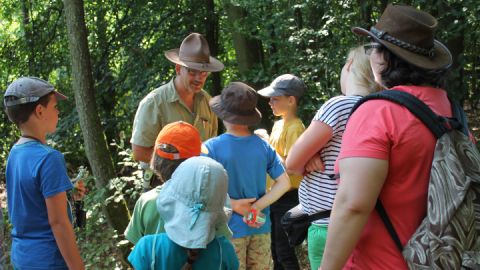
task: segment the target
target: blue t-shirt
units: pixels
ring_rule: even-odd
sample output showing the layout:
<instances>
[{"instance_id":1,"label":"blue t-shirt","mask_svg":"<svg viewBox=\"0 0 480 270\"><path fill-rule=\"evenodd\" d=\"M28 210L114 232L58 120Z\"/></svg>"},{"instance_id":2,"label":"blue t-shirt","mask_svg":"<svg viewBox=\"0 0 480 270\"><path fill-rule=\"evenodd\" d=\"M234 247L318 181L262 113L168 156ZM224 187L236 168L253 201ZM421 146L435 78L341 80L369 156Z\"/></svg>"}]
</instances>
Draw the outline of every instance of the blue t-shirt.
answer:
<instances>
[{"instance_id":1,"label":"blue t-shirt","mask_svg":"<svg viewBox=\"0 0 480 270\"><path fill-rule=\"evenodd\" d=\"M186 249L178 245L167 237L166 232L161 234L147 235L141 238L127 258L136 270L150 270L152 261L152 247L155 246L155 269L160 270L180 269L187 262L187 254ZM213 239L207 246L207 248L200 251L199 255L193 264L193 269L214 269L237 270L240 266L233 245L224 236L220 236ZM155 239L155 245L153 243Z\"/></svg>"},{"instance_id":2,"label":"blue t-shirt","mask_svg":"<svg viewBox=\"0 0 480 270\"><path fill-rule=\"evenodd\" d=\"M68 269L57 245L49 222L45 199L73 188L67 173L63 155L57 151L36 141L32 141L21 144L16 144L12 148L7 161L6 171L8 206L8 214L13 227L11 232L12 238L11 260L16 269Z\"/></svg>"},{"instance_id":3,"label":"blue t-shirt","mask_svg":"<svg viewBox=\"0 0 480 270\"><path fill-rule=\"evenodd\" d=\"M273 148L265 141L255 135L239 137L226 133L208 140L204 144L208 151L207 155L222 164L226 170L228 175L228 194L232 199L261 198L266 192L266 175L269 174L272 179L276 179L285 172L281 159ZM233 238L238 238L256 234L270 233L271 229L271 224L269 210L269 206L262 211L265 215L266 221L264 225L258 229L250 227L244 222L242 216L234 212L228 224L233 233Z\"/></svg>"}]
</instances>

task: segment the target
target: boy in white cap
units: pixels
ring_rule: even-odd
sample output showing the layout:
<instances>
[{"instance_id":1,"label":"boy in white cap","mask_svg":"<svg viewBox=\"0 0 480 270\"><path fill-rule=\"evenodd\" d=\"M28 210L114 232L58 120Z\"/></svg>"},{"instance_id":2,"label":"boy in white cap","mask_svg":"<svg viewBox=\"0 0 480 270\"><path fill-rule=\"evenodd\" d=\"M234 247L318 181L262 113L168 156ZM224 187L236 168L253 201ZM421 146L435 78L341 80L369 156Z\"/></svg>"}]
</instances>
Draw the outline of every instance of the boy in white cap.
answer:
<instances>
[{"instance_id":1,"label":"boy in white cap","mask_svg":"<svg viewBox=\"0 0 480 270\"><path fill-rule=\"evenodd\" d=\"M85 269L76 242L72 224L71 210L68 206L66 192L73 188L67 173L63 155L58 151L46 145L46 135L56 131L59 112L57 108L57 100L65 100L66 96L56 91L53 85L41 79L33 77L21 77L9 85L4 95L4 103L8 117L20 129L21 137L12 148L7 161L6 170L8 209L9 218L12 225L12 237L11 260L15 269Z\"/></svg>"},{"instance_id":2,"label":"boy in white cap","mask_svg":"<svg viewBox=\"0 0 480 270\"><path fill-rule=\"evenodd\" d=\"M154 269L158 270L177 269L238 269L238 261L233 246L225 236L215 236L217 228L225 224L227 217L223 209L227 196L227 175L222 165L208 157L192 157L181 163L170 179L161 190L157 200L157 207L160 215L164 220L165 233L143 236L128 257L135 269Z\"/></svg>"}]
</instances>

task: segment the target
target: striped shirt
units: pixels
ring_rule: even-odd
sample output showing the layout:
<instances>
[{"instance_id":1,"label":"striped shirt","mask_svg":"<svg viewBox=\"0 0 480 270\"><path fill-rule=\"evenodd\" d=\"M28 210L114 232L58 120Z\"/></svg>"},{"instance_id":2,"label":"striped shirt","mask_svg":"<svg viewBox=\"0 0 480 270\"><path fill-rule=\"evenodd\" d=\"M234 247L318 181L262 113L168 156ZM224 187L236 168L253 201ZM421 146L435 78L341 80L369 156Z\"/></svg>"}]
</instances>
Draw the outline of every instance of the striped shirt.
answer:
<instances>
[{"instance_id":1,"label":"striped shirt","mask_svg":"<svg viewBox=\"0 0 480 270\"><path fill-rule=\"evenodd\" d=\"M332 137L320 151L320 155L325 167L325 172L314 171L304 176L299 188L299 200L304 212L311 215L324 210L332 209L333 202L337 191L337 181L331 177L334 173L334 164L340 151L342 138L349 115L352 108L362 96L338 96L330 99L324 104L321 107L314 117L312 121L320 121L331 127L333 131ZM315 224L321 224L325 225L329 223L329 217L312 222Z\"/></svg>"}]
</instances>

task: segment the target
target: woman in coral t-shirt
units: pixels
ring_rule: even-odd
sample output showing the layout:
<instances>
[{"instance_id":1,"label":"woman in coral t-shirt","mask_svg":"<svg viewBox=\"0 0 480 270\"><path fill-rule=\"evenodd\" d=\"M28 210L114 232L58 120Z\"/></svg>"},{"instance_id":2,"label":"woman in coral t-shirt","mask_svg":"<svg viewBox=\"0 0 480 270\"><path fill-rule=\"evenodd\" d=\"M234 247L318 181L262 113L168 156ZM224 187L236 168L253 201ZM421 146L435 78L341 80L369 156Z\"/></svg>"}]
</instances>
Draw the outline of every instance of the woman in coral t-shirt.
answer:
<instances>
[{"instance_id":1,"label":"woman in coral t-shirt","mask_svg":"<svg viewBox=\"0 0 480 270\"><path fill-rule=\"evenodd\" d=\"M333 208L322 269L408 269L403 258L375 209L376 199L380 198L403 246L408 241L425 216L427 205L427 190L431 166L436 140L427 127L404 107L385 100L373 100L365 103L356 110L349 120L343 138L341 151L337 163L341 178L339 187ZM392 88L412 94L424 102L438 115L451 116L451 106L443 86L444 75L452 62L451 54L444 45L433 39L437 24L437 20L429 14L411 7L388 5L377 24L368 31L361 28L353 28L354 33L371 36L373 42L365 47L366 52L370 53L370 62L376 81L388 88Z\"/></svg>"}]
</instances>

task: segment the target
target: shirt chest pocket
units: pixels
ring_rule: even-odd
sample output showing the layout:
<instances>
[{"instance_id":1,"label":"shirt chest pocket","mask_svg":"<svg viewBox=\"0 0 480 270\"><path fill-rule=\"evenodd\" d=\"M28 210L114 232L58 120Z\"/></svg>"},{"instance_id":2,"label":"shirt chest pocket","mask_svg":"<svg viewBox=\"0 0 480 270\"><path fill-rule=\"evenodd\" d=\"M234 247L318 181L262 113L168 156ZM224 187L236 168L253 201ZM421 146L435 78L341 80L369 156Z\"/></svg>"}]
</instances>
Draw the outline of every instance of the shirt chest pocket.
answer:
<instances>
[{"instance_id":1,"label":"shirt chest pocket","mask_svg":"<svg viewBox=\"0 0 480 270\"><path fill-rule=\"evenodd\" d=\"M194 123L193 125L197 128L202 138L204 138L210 134L212 130L212 123L210 119L206 116L202 115L197 115L195 118Z\"/></svg>"}]
</instances>

